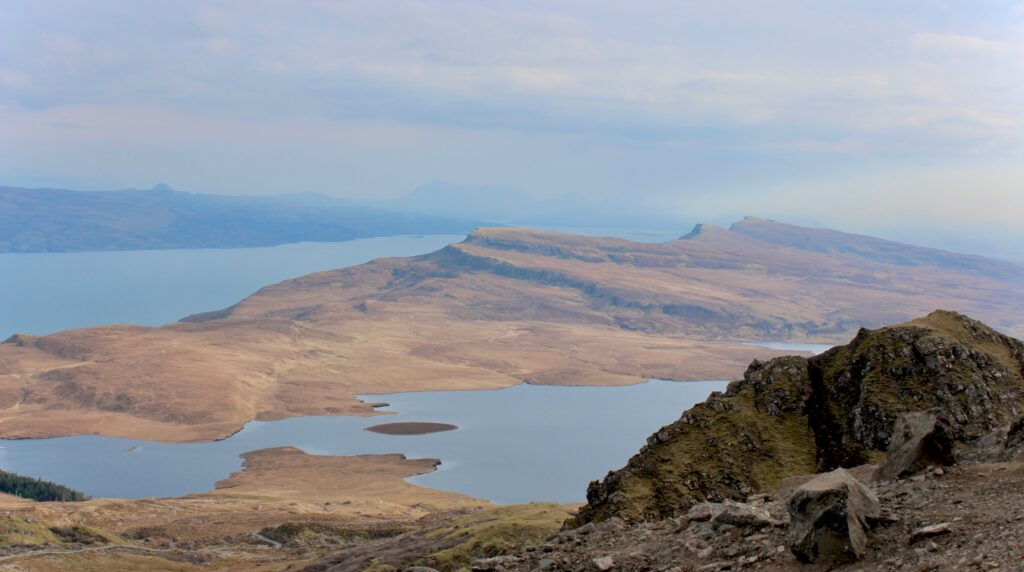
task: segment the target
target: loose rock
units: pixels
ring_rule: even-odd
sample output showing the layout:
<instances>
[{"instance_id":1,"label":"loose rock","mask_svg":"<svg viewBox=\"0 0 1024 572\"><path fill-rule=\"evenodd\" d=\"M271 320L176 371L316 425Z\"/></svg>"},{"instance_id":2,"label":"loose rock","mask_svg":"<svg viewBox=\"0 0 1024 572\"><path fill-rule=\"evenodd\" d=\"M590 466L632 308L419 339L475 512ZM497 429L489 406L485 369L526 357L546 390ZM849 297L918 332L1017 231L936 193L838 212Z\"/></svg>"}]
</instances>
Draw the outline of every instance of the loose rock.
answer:
<instances>
[{"instance_id":1,"label":"loose rock","mask_svg":"<svg viewBox=\"0 0 1024 572\"><path fill-rule=\"evenodd\" d=\"M854 478L843 468L819 476L798 488L788 501L788 508L792 518L788 539L790 549L797 558L803 562L830 565L853 561L863 557L867 549L867 532L872 524L879 519L881 513L878 499L872 491Z\"/></svg>"},{"instance_id":2,"label":"loose rock","mask_svg":"<svg viewBox=\"0 0 1024 572\"><path fill-rule=\"evenodd\" d=\"M927 538L951 533L952 530L949 522L945 522L934 525L924 527L914 530L911 534L910 541L911 545Z\"/></svg>"}]
</instances>

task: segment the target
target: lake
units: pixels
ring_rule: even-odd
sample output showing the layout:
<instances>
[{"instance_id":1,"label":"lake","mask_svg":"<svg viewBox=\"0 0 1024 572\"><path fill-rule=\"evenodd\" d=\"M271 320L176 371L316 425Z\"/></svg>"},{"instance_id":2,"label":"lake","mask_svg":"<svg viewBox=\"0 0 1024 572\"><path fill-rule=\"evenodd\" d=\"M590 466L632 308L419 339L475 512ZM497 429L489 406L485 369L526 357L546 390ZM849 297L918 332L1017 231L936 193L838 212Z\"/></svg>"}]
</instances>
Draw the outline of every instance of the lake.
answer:
<instances>
[{"instance_id":1,"label":"lake","mask_svg":"<svg viewBox=\"0 0 1024 572\"><path fill-rule=\"evenodd\" d=\"M492 391L430 392L364 396L368 401L388 401L396 414L372 418L310 417L247 424L241 432L223 441L192 444L168 444L92 436L0 442L0 468L65 484L97 497L174 496L211 490L215 482L242 468L239 454L261 448L291 445L313 454L342 455L401 452L411 458L441 458L439 471L409 479L417 484L463 493L501 503L537 501L583 501L587 483L622 465L644 444L646 437L716 390L724 389L725 381L685 382L654 381L622 388L522 386ZM463 236L380 237L341 243L305 243L266 248L0 255L0 337L17 332L41 334L71 328L121 322L160 325L193 313L224 308L268 284L312 272L358 264L379 257L423 254L461 240ZM458 430L424 435L384 435L363 430L369 425L393 421L423 421L455 424ZM771 348L818 352L824 346L768 343ZM593 234L617 234L611 229L594 229ZM650 240L669 237L648 233ZM618 233L636 239L638 232Z\"/></svg>"},{"instance_id":2,"label":"lake","mask_svg":"<svg viewBox=\"0 0 1024 572\"><path fill-rule=\"evenodd\" d=\"M567 502L584 500L587 483L624 464L656 429L677 419L684 410L726 386L725 382L652 382L622 387L559 387L522 385L500 390L427 392L363 396L368 401L385 401L396 414L369 418L345 417L302 417L269 422L250 422L238 433L222 441L188 444L170 444L106 437L86 436L33 440L0 441L0 467L6 470L59 482L95 496L128 498L174 496L211 490L215 482L242 468L239 454L262 448L292 445L314 455L345 455L400 452L411 458L440 458L443 463L436 472L408 479L417 484L466 494L504 504L545 500ZM425 421L455 424L458 430L422 435L386 435L363 430L367 426L393 421Z\"/></svg>"}]
</instances>

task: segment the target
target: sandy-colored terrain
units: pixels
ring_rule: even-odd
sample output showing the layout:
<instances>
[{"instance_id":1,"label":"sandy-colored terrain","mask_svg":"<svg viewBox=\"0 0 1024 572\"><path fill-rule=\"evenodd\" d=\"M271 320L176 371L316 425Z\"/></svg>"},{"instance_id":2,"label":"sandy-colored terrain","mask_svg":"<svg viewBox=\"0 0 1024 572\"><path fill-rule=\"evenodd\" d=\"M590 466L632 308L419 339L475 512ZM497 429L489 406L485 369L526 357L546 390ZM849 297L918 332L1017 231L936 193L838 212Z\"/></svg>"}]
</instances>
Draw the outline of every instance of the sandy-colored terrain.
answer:
<instances>
[{"instance_id":1,"label":"sandy-colored terrain","mask_svg":"<svg viewBox=\"0 0 1024 572\"><path fill-rule=\"evenodd\" d=\"M40 503L0 494L0 518L19 517L53 526L85 525L117 535L118 540L71 553L63 553L69 548L44 546L14 551L10 556L0 556L0 570L9 565L21 570L102 569L147 569L192 570L198 558L208 560L213 569L251 569L260 564L277 570L306 552L282 550L253 532L292 523L322 527L338 534L350 529L357 534L378 527L397 528L429 515L476 510L488 506L488 502L409 484L402 478L432 471L438 462L432 459L407 460L402 455L375 455L343 457L309 455L291 446L245 453L245 469L218 483L214 492L178 498L129 500L99 499L76 503Z\"/></svg>"},{"instance_id":2,"label":"sandy-colored terrain","mask_svg":"<svg viewBox=\"0 0 1024 572\"><path fill-rule=\"evenodd\" d=\"M727 340L847 340L857 328L904 320L939 307L968 312L1013 333L1024 327L1024 291L1015 266L966 257L934 262L927 256L899 258L850 238L859 250L820 252L793 247L735 231L703 226L695 236L658 245L515 229L485 229L436 253L407 259L384 259L356 267L313 274L267 287L233 307L158 328L120 325L69 331L43 337L16 336L0 346L0 437L39 437L91 433L167 441L191 441L226 437L250 420L302 415L373 414L371 405L356 400L355 394L424 390L491 389L517 384L606 385L634 383L650 377L683 380L738 378L751 359L781 353L732 343ZM755 223L763 236L765 223Z\"/></svg>"}]
</instances>

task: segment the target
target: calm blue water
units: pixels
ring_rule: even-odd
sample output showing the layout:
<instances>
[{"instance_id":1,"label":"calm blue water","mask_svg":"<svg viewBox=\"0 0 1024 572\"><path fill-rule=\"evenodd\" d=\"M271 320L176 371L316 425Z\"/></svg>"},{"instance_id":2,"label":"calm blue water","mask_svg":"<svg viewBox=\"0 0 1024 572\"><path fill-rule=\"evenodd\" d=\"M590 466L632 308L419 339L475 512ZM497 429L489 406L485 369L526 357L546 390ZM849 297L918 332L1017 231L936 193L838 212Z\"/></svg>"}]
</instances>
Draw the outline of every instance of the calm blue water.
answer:
<instances>
[{"instance_id":1,"label":"calm blue water","mask_svg":"<svg viewBox=\"0 0 1024 572\"><path fill-rule=\"evenodd\" d=\"M443 462L438 471L410 479L420 485L459 492L505 504L544 500L566 502L585 500L587 482L603 477L608 470L621 467L654 430L677 419L681 412L725 386L725 382L653 382L614 388L584 387L517 386L501 390L410 393L364 396L369 401L387 401L398 414L368 418L340 417L303 417L270 422L250 422L241 432L223 441L191 444L169 444L93 436L32 440L0 441L0 467L13 472L59 482L98 497L131 497L174 496L211 490L215 482L242 468L239 454L261 448L291 445L313 454L345 455L400 452L411 458L440 458ZM383 435L362 430L376 423L405 420L453 423L459 430L414 436Z\"/></svg>"},{"instance_id":2,"label":"calm blue water","mask_svg":"<svg viewBox=\"0 0 1024 572\"><path fill-rule=\"evenodd\" d=\"M66 329L113 323L159 325L178 320L186 315L228 307L266 285L309 273L359 264L375 258L424 254L463 239L462 235L430 235L414 237L383 237L336 243L303 243L264 248L124 251L74 253L0 254L0 341L15 333L45 334Z\"/></svg>"},{"instance_id":3,"label":"calm blue water","mask_svg":"<svg viewBox=\"0 0 1024 572\"><path fill-rule=\"evenodd\" d=\"M249 423L241 432L222 442L173 445L94 436L0 442L0 468L63 483L98 497L172 496L209 491L217 481L242 468L239 454L261 448L292 445L311 453L341 455L401 452L411 458L426 457L443 459L438 471L410 479L416 483L500 502L583 501L587 483L620 466L644 444L646 437L715 390L724 389L725 382L655 382L616 388L521 386L495 391L410 393L367 397L370 401L387 401L398 414L373 418L315 417ZM421 255L462 239L461 235L375 238L341 243L306 243L267 248L0 255L0 339L16 332L42 334L69 328L123 322L157 325L194 313L227 307L267 284L308 273L358 264L377 257ZM455 431L417 436L392 436L363 431L370 424L402 420L453 423L461 428ZM821 351L815 344L756 344L798 351Z\"/></svg>"}]
</instances>

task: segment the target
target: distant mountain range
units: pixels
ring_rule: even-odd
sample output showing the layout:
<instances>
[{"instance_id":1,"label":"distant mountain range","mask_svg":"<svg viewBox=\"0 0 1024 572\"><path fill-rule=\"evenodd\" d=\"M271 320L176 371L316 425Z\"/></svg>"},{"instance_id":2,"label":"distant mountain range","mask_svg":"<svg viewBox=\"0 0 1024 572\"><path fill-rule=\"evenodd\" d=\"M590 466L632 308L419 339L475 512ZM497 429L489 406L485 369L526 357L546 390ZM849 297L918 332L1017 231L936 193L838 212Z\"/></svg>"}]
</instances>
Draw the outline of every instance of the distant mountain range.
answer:
<instances>
[{"instance_id":1,"label":"distant mountain range","mask_svg":"<svg viewBox=\"0 0 1024 572\"><path fill-rule=\"evenodd\" d=\"M53 252L187 248L219 248L268 246L306 241L330 242L377 236L416 234L463 234L480 225L477 221L408 212L358 204L322 195L307 193L265 197L195 194L177 191L164 184L145 190L134 189L102 192L0 187L0 252Z\"/></svg>"}]
</instances>

